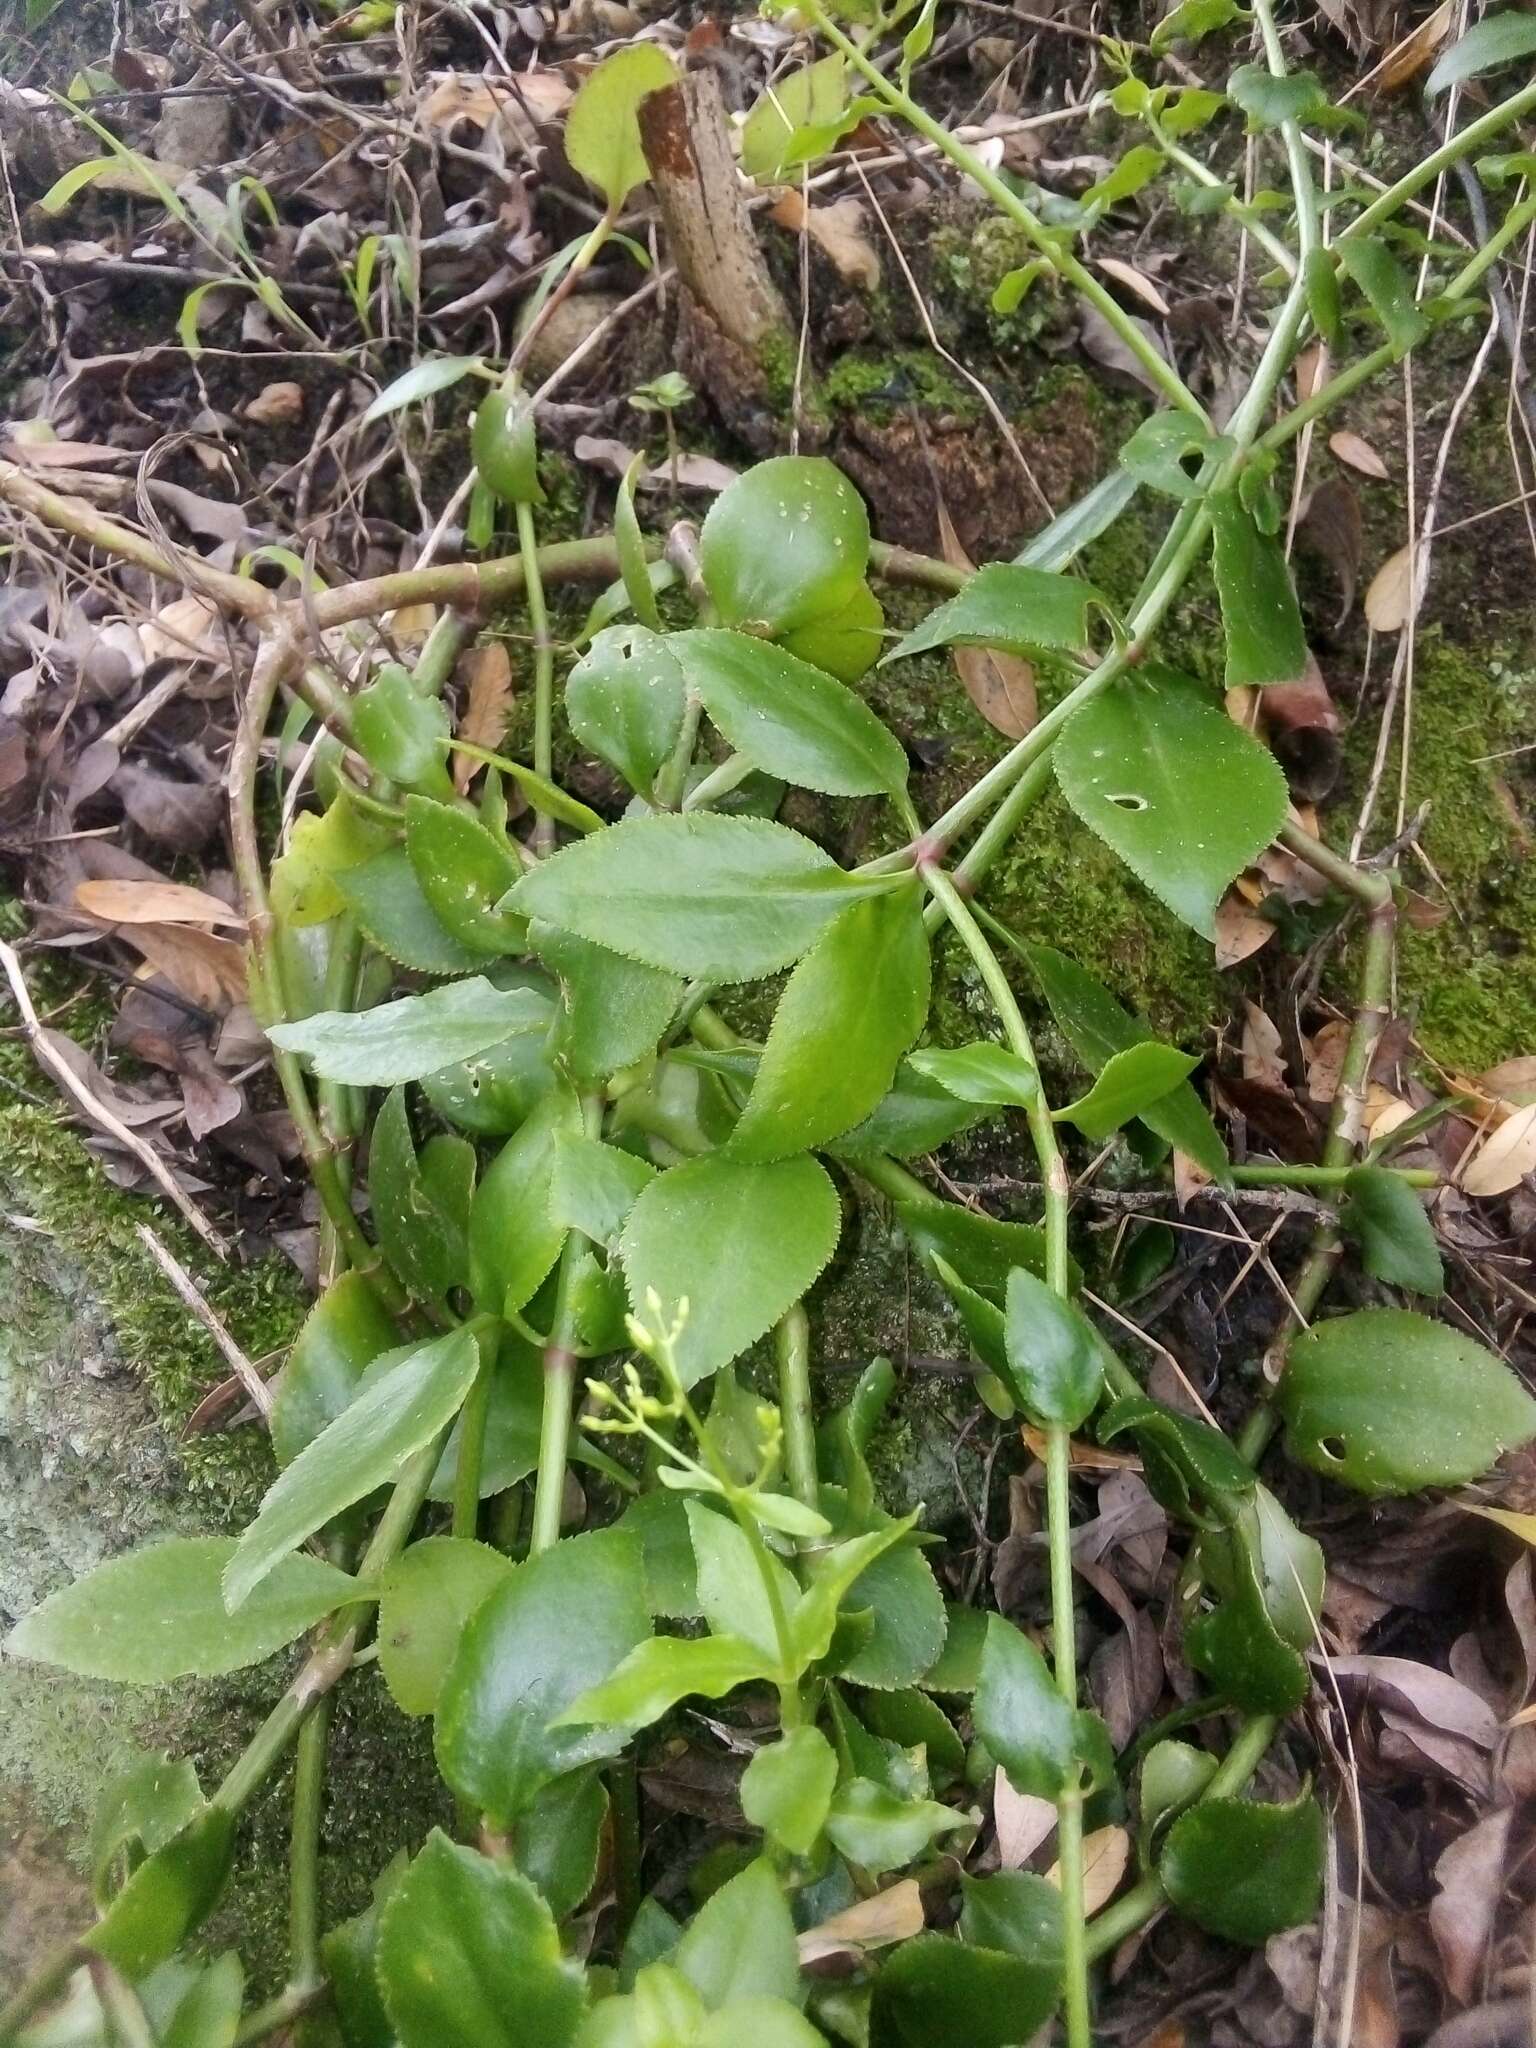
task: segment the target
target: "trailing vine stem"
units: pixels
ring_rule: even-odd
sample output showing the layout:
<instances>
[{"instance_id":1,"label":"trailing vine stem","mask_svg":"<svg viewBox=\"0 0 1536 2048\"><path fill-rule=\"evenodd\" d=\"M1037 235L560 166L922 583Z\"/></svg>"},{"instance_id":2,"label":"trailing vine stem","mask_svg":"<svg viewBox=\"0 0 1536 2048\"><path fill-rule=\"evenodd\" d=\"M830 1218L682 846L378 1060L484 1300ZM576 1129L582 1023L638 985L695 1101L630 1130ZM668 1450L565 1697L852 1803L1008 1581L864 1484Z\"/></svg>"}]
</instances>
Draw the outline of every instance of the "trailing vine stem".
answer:
<instances>
[{"instance_id":1,"label":"trailing vine stem","mask_svg":"<svg viewBox=\"0 0 1536 2048\"><path fill-rule=\"evenodd\" d=\"M1047 1529L1050 1564L1053 1663L1057 1689L1070 1711L1078 1710L1075 1605L1071 1544L1070 1431L1059 1423L1046 1429ZM1058 1796L1058 1856L1062 1894L1063 1990L1068 2048L1091 2048L1091 2019L1085 1943L1082 1794L1076 1782L1064 1785ZM919 861L921 879L973 961L991 999L1009 1049L1039 1075L1032 1041L1001 962L950 876L934 861ZM1035 1086L1025 1112L1043 1184L1046 1282L1064 1301L1071 1295L1068 1232L1069 1179L1043 1089Z\"/></svg>"}]
</instances>

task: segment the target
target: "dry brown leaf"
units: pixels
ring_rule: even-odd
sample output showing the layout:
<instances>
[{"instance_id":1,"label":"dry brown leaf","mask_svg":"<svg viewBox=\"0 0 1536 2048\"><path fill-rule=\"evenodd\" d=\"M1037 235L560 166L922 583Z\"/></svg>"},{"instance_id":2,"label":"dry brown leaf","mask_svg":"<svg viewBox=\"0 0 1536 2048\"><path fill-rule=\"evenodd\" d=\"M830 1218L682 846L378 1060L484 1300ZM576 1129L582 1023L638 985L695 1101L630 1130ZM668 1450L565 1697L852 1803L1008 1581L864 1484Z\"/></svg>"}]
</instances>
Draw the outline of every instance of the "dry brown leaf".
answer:
<instances>
[{"instance_id":1,"label":"dry brown leaf","mask_svg":"<svg viewBox=\"0 0 1536 2048\"><path fill-rule=\"evenodd\" d=\"M1374 1082L1368 1091L1363 1117L1364 1126L1367 1134L1373 1144L1387 1137L1416 1113L1411 1105Z\"/></svg>"},{"instance_id":2,"label":"dry brown leaf","mask_svg":"<svg viewBox=\"0 0 1536 2048\"><path fill-rule=\"evenodd\" d=\"M1336 1096L1351 1035L1351 1026L1343 1020L1334 1020L1322 1026L1311 1041L1306 1077L1307 1093L1316 1105L1330 1104Z\"/></svg>"},{"instance_id":3,"label":"dry brown leaf","mask_svg":"<svg viewBox=\"0 0 1536 2048\"><path fill-rule=\"evenodd\" d=\"M1293 372L1298 400L1305 401L1310 398L1328 381L1329 361L1326 344L1318 341L1302 351L1296 360Z\"/></svg>"},{"instance_id":4,"label":"dry brown leaf","mask_svg":"<svg viewBox=\"0 0 1536 2048\"><path fill-rule=\"evenodd\" d=\"M1426 66L1451 29L1455 14L1453 0L1442 0L1442 4L1388 52L1379 69L1376 80L1381 90L1391 92L1399 90L1413 80Z\"/></svg>"},{"instance_id":5,"label":"dry brown leaf","mask_svg":"<svg viewBox=\"0 0 1536 2048\"><path fill-rule=\"evenodd\" d=\"M1389 633L1401 631L1422 603L1424 594L1422 568L1415 574L1413 545L1405 545L1390 556L1376 573L1367 589L1364 606L1367 622L1376 632Z\"/></svg>"},{"instance_id":6,"label":"dry brown leaf","mask_svg":"<svg viewBox=\"0 0 1536 2048\"><path fill-rule=\"evenodd\" d=\"M1329 885L1314 867L1284 849L1271 846L1259 858L1255 867L1266 885L1266 894L1278 894L1288 903L1293 905L1321 903L1326 898Z\"/></svg>"},{"instance_id":7,"label":"dry brown leaf","mask_svg":"<svg viewBox=\"0 0 1536 2048\"><path fill-rule=\"evenodd\" d=\"M512 706L512 680L510 659L504 641L494 640L475 650L468 660L468 688L457 737L470 745L493 751L499 750L506 733ZM453 780L462 795L481 765L466 754L454 753L452 764Z\"/></svg>"},{"instance_id":8,"label":"dry brown leaf","mask_svg":"<svg viewBox=\"0 0 1536 2048\"><path fill-rule=\"evenodd\" d=\"M1397 892L1398 914L1411 929L1418 931L1433 930L1446 921L1450 913L1448 905L1437 903L1417 891L1402 886Z\"/></svg>"},{"instance_id":9,"label":"dry brown leaf","mask_svg":"<svg viewBox=\"0 0 1536 2048\"><path fill-rule=\"evenodd\" d=\"M106 444L64 440L34 441L12 436L3 443L4 456L27 467L54 469L91 468L130 459L135 451Z\"/></svg>"},{"instance_id":10,"label":"dry brown leaf","mask_svg":"<svg viewBox=\"0 0 1536 2048\"><path fill-rule=\"evenodd\" d=\"M993 1816L1000 1867L1006 1870L1021 1868L1056 1829L1058 1817L1055 1804L1040 1797L1016 1792L1000 1767L995 1770L993 1789Z\"/></svg>"},{"instance_id":11,"label":"dry brown leaf","mask_svg":"<svg viewBox=\"0 0 1536 2048\"><path fill-rule=\"evenodd\" d=\"M1297 681L1269 686L1260 693L1259 714L1273 750L1284 769L1292 792L1315 799L1327 795L1337 777L1342 751L1340 736L1342 723L1315 655L1308 649L1305 673Z\"/></svg>"},{"instance_id":12,"label":"dry brown leaf","mask_svg":"<svg viewBox=\"0 0 1536 2048\"><path fill-rule=\"evenodd\" d=\"M1524 1107L1536 1100L1536 1056L1526 1055L1505 1061L1478 1076L1476 1086L1486 1094L1502 1100L1516 1107Z\"/></svg>"},{"instance_id":13,"label":"dry brown leaf","mask_svg":"<svg viewBox=\"0 0 1536 2048\"><path fill-rule=\"evenodd\" d=\"M1265 1011L1256 1004L1244 999L1245 1019L1241 1043L1242 1070L1245 1078L1283 1088L1286 1078L1281 1033Z\"/></svg>"},{"instance_id":14,"label":"dry brown leaf","mask_svg":"<svg viewBox=\"0 0 1536 2048\"><path fill-rule=\"evenodd\" d=\"M1329 438L1329 447L1339 460L1360 473L1375 480L1388 480L1389 474L1386 465L1372 447L1360 436L1348 431L1338 431Z\"/></svg>"},{"instance_id":15,"label":"dry brown leaf","mask_svg":"<svg viewBox=\"0 0 1536 2048\"><path fill-rule=\"evenodd\" d=\"M905 1879L861 1901L797 1936L802 1967L838 1954L856 1958L867 1950L912 1937L924 1930L925 1916L921 1888L914 1879Z\"/></svg>"},{"instance_id":16,"label":"dry brown leaf","mask_svg":"<svg viewBox=\"0 0 1536 2048\"><path fill-rule=\"evenodd\" d=\"M537 139L537 125L554 120L568 108L575 90L558 70L521 71L504 83L493 84L484 77L449 75L437 77L419 111L419 119L431 129L444 133L465 122L484 128L499 126L514 143L526 148Z\"/></svg>"},{"instance_id":17,"label":"dry brown leaf","mask_svg":"<svg viewBox=\"0 0 1536 2048\"><path fill-rule=\"evenodd\" d=\"M1186 1153L1175 1148L1172 1157L1173 1180L1177 1204L1181 1212L1186 1208L1191 1199L1212 1182L1212 1174Z\"/></svg>"},{"instance_id":18,"label":"dry brown leaf","mask_svg":"<svg viewBox=\"0 0 1536 2048\"><path fill-rule=\"evenodd\" d=\"M1512 1808L1486 1815L1444 1850L1434 1869L1439 1892L1428 1908L1429 1925L1444 1968L1446 1985L1457 2002L1469 2003L1478 1988L1483 1959L1492 1935L1505 1884Z\"/></svg>"},{"instance_id":19,"label":"dry brown leaf","mask_svg":"<svg viewBox=\"0 0 1536 2048\"><path fill-rule=\"evenodd\" d=\"M165 923L120 926L118 935L132 946L190 1002L218 1014L247 998L245 947L193 926Z\"/></svg>"},{"instance_id":20,"label":"dry brown leaf","mask_svg":"<svg viewBox=\"0 0 1536 2048\"><path fill-rule=\"evenodd\" d=\"M1253 908L1237 890L1232 890L1219 904L1214 918L1216 966L1221 970L1233 967L1259 950L1274 938L1276 927Z\"/></svg>"},{"instance_id":21,"label":"dry brown leaf","mask_svg":"<svg viewBox=\"0 0 1536 2048\"><path fill-rule=\"evenodd\" d=\"M401 645L418 646L425 642L437 619L437 608L430 603L402 606L388 617L387 624L392 638Z\"/></svg>"},{"instance_id":22,"label":"dry brown leaf","mask_svg":"<svg viewBox=\"0 0 1536 2048\"><path fill-rule=\"evenodd\" d=\"M1007 738L1020 739L1032 730L1038 719L1038 699L1033 665L1022 657L995 650L959 647L952 649L952 662L972 703L984 719ZM941 496L938 502L938 524L941 555L951 566L969 575L975 568L959 539Z\"/></svg>"},{"instance_id":23,"label":"dry brown leaf","mask_svg":"<svg viewBox=\"0 0 1536 2048\"><path fill-rule=\"evenodd\" d=\"M1152 279L1132 264L1112 256L1103 256L1096 259L1096 268L1132 292L1159 314L1165 317L1170 313L1170 307L1164 295Z\"/></svg>"},{"instance_id":24,"label":"dry brown leaf","mask_svg":"<svg viewBox=\"0 0 1536 2048\"><path fill-rule=\"evenodd\" d=\"M1341 626L1353 607L1363 549L1363 523L1358 498L1351 483L1344 477L1327 477L1310 495L1297 536L1326 563L1340 586L1341 602L1335 628ZM1298 684L1304 685L1305 678L1298 678Z\"/></svg>"},{"instance_id":25,"label":"dry brown leaf","mask_svg":"<svg viewBox=\"0 0 1536 2048\"><path fill-rule=\"evenodd\" d=\"M846 197L823 206L807 206L802 192L792 187L783 192L769 213L771 220L792 233L806 232L831 260L841 279L871 293L879 287L881 272L880 257L867 232L864 208L857 199Z\"/></svg>"},{"instance_id":26,"label":"dry brown leaf","mask_svg":"<svg viewBox=\"0 0 1536 2048\"><path fill-rule=\"evenodd\" d=\"M259 425L281 425L292 424L302 419L305 408L305 393L302 384L290 381L276 381L265 386L247 402L243 409L243 416L249 421Z\"/></svg>"},{"instance_id":27,"label":"dry brown leaf","mask_svg":"<svg viewBox=\"0 0 1536 2048\"><path fill-rule=\"evenodd\" d=\"M1508 1193L1536 1168L1536 1103L1517 1110L1494 1130L1459 1175L1459 1184L1467 1195L1485 1198Z\"/></svg>"},{"instance_id":28,"label":"dry brown leaf","mask_svg":"<svg viewBox=\"0 0 1536 2048\"><path fill-rule=\"evenodd\" d=\"M1087 1472L1103 1472L1123 1470L1138 1471L1142 1470L1140 1456L1115 1451L1073 1437L1069 1443L1069 1462L1072 1469ZM1021 1429L1021 1436L1027 1448L1044 1463L1049 1441L1046 1432L1027 1425Z\"/></svg>"},{"instance_id":29,"label":"dry brown leaf","mask_svg":"<svg viewBox=\"0 0 1536 2048\"><path fill-rule=\"evenodd\" d=\"M1130 1855L1130 1836L1122 1827L1108 1826L1089 1833L1083 1841L1084 1911L1090 1915L1100 1910L1113 1897L1125 1875ZM1061 1888L1060 1867L1057 1863L1046 1873L1048 1881Z\"/></svg>"},{"instance_id":30,"label":"dry brown leaf","mask_svg":"<svg viewBox=\"0 0 1536 2048\"><path fill-rule=\"evenodd\" d=\"M167 881L97 879L78 882L74 892L75 903L93 917L109 923L167 923L220 924L244 927L245 917L209 893L191 886Z\"/></svg>"}]
</instances>

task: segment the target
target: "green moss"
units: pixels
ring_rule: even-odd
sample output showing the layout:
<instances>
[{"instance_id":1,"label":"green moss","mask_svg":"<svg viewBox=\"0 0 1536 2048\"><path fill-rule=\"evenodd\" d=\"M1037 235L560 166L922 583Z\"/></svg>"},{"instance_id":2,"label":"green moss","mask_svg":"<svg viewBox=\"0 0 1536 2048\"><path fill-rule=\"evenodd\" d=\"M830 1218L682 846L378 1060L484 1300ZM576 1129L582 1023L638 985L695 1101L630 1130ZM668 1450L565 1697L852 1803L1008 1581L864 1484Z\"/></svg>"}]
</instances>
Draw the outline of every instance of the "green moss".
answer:
<instances>
[{"instance_id":1,"label":"green moss","mask_svg":"<svg viewBox=\"0 0 1536 2048\"><path fill-rule=\"evenodd\" d=\"M975 393L950 374L930 349L911 347L875 353L849 352L840 357L821 385L821 395L832 411L863 414L916 404L963 417L974 415L981 409Z\"/></svg>"}]
</instances>

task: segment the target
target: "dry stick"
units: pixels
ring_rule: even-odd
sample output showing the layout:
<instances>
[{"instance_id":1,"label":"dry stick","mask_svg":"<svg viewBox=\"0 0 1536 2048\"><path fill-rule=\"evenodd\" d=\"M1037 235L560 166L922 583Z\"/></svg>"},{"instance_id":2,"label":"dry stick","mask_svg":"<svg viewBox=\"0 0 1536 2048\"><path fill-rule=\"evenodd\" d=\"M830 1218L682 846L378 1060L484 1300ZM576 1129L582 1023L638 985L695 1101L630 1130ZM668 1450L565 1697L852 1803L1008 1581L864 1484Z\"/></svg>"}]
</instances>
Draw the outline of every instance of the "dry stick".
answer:
<instances>
[{"instance_id":1,"label":"dry stick","mask_svg":"<svg viewBox=\"0 0 1536 2048\"><path fill-rule=\"evenodd\" d=\"M24 1034L37 1061L77 1103L85 1116L139 1161L194 1231L223 1260L230 1256L227 1241L192 1203L158 1155L95 1096L52 1048L30 997L18 955L9 943L0 942L0 961L16 1001Z\"/></svg>"},{"instance_id":2,"label":"dry stick","mask_svg":"<svg viewBox=\"0 0 1536 2048\"><path fill-rule=\"evenodd\" d=\"M210 1334L231 1370L264 1421L270 1422L273 1400L270 1388L186 1270L147 1224L139 1224L137 1228L138 1235L185 1305Z\"/></svg>"}]
</instances>

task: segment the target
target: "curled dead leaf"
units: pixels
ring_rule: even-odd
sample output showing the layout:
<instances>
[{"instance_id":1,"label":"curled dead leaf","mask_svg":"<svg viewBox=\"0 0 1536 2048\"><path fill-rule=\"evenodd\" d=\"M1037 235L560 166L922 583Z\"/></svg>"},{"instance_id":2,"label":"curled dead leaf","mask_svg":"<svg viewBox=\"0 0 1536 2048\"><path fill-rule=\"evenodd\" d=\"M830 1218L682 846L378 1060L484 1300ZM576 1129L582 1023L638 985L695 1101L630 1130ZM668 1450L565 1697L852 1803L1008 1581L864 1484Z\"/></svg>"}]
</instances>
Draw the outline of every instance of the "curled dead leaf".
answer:
<instances>
[{"instance_id":1,"label":"curled dead leaf","mask_svg":"<svg viewBox=\"0 0 1536 2048\"><path fill-rule=\"evenodd\" d=\"M904 1879L840 1912L797 1936L801 1966L807 1967L836 1956L855 1960L868 1950L904 1940L922 1931L926 1921L921 1890L915 1879Z\"/></svg>"},{"instance_id":2,"label":"curled dead leaf","mask_svg":"<svg viewBox=\"0 0 1536 2048\"><path fill-rule=\"evenodd\" d=\"M1298 681L1273 685L1261 692L1260 714L1273 751L1281 763L1293 792L1313 799L1325 797L1336 781L1342 753L1340 735L1343 725L1318 662L1309 648L1305 673Z\"/></svg>"},{"instance_id":3,"label":"curled dead leaf","mask_svg":"<svg viewBox=\"0 0 1536 2048\"><path fill-rule=\"evenodd\" d=\"M1452 0L1443 0L1441 4L1388 52L1378 71L1377 82L1383 92L1399 91L1420 74L1451 30L1456 11Z\"/></svg>"},{"instance_id":4,"label":"curled dead leaf","mask_svg":"<svg viewBox=\"0 0 1536 2048\"><path fill-rule=\"evenodd\" d=\"M244 946L193 926L168 923L122 925L116 934L133 947L190 1002L217 1015L247 999L246 959Z\"/></svg>"},{"instance_id":5,"label":"curled dead leaf","mask_svg":"<svg viewBox=\"0 0 1536 2048\"><path fill-rule=\"evenodd\" d=\"M505 642L492 640L467 657L468 687L456 737L480 749L499 750L506 733L512 705L512 680L510 660ZM452 762L453 781L462 795L481 765L465 754L455 753Z\"/></svg>"},{"instance_id":6,"label":"curled dead leaf","mask_svg":"<svg viewBox=\"0 0 1536 2048\"><path fill-rule=\"evenodd\" d=\"M1228 892L1214 914L1216 967L1223 970L1237 965L1269 943L1275 935L1275 926L1255 909L1235 889Z\"/></svg>"},{"instance_id":7,"label":"curled dead leaf","mask_svg":"<svg viewBox=\"0 0 1536 2048\"><path fill-rule=\"evenodd\" d=\"M1154 281L1133 264L1112 256L1103 256L1096 259L1096 267L1104 274L1130 291L1160 315L1166 317L1170 310L1167 299Z\"/></svg>"},{"instance_id":8,"label":"curled dead leaf","mask_svg":"<svg viewBox=\"0 0 1536 2048\"><path fill-rule=\"evenodd\" d=\"M1484 1093L1516 1107L1524 1107L1536 1101L1536 1056L1526 1055L1507 1060L1478 1076L1476 1085Z\"/></svg>"},{"instance_id":9,"label":"curled dead leaf","mask_svg":"<svg viewBox=\"0 0 1536 2048\"><path fill-rule=\"evenodd\" d=\"M1385 633L1399 632L1416 615L1425 595L1422 556L1415 567L1416 549L1410 544L1399 549L1385 561L1372 579L1366 593L1364 608L1367 621L1374 631Z\"/></svg>"},{"instance_id":10,"label":"curled dead leaf","mask_svg":"<svg viewBox=\"0 0 1536 2048\"><path fill-rule=\"evenodd\" d=\"M1467 1195L1487 1198L1511 1192L1529 1173L1536 1172L1536 1102L1509 1115L1485 1140L1458 1176L1459 1184Z\"/></svg>"},{"instance_id":11,"label":"curled dead leaf","mask_svg":"<svg viewBox=\"0 0 1536 2048\"><path fill-rule=\"evenodd\" d=\"M1021 1868L1056 1829L1058 1816L1055 1804L1040 1797L1016 1792L999 1767L994 1773L993 1794L993 1816L1000 1867L1006 1870Z\"/></svg>"},{"instance_id":12,"label":"curled dead leaf","mask_svg":"<svg viewBox=\"0 0 1536 2048\"><path fill-rule=\"evenodd\" d=\"M1091 1831L1083 1841L1084 1911L1090 1915L1100 1910L1114 1895L1124 1878L1130 1855L1130 1837L1126 1830L1114 1825ZM1056 1864L1046 1873L1048 1881L1061 1888L1060 1865Z\"/></svg>"},{"instance_id":13,"label":"curled dead leaf","mask_svg":"<svg viewBox=\"0 0 1536 2048\"><path fill-rule=\"evenodd\" d=\"M951 650L954 667L970 700L983 718L1006 737L1020 740L1034 728L1039 712L1034 666L1022 657L998 650L958 647ZM946 562L968 574L975 569L956 532L941 496L937 506L940 549Z\"/></svg>"},{"instance_id":14,"label":"curled dead leaf","mask_svg":"<svg viewBox=\"0 0 1536 2048\"><path fill-rule=\"evenodd\" d=\"M869 293L878 289L881 276L880 255L867 234L864 208L857 199L846 197L823 206L808 206L800 190L791 187L782 194L769 213L772 221L793 233L805 232L823 250L843 280Z\"/></svg>"},{"instance_id":15,"label":"curled dead leaf","mask_svg":"<svg viewBox=\"0 0 1536 2048\"><path fill-rule=\"evenodd\" d=\"M1389 474L1386 465L1372 447L1359 435L1342 430L1329 437L1329 448L1339 460L1360 473L1375 480L1388 480Z\"/></svg>"}]
</instances>

